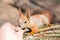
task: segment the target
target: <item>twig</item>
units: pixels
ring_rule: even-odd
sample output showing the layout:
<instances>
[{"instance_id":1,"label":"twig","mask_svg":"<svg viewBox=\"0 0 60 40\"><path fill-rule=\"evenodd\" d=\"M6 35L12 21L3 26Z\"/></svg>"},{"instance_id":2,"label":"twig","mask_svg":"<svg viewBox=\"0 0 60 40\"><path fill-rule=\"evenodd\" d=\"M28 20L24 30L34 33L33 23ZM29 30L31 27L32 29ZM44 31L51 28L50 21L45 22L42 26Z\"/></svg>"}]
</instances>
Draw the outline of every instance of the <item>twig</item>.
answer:
<instances>
[{"instance_id":1,"label":"twig","mask_svg":"<svg viewBox=\"0 0 60 40\"><path fill-rule=\"evenodd\" d=\"M52 29L60 28L60 25L56 25L58 26L55 26L44 28L37 30L40 32L41 32Z\"/></svg>"},{"instance_id":2,"label":"twig","mask_svg":"<svg viewBox=\"0 0 60 40\"><path fill-rule=\"evenodd\" d=\"M48 34L53 34L55 31L55 34L60 34L60 30L54 30L50 31L43 32L43 33ZM54 32L53 33L53 31L54 31Z\"/></svg>"},{"instance_id":3,"label":"twig","mask_svg":"<svg viewBox=\"0 0 60 40\"><path fill-rule=\"evenodd\" d=\"M44 36L51 36L52 38L52 36L56 37L60 37L60 34L44 34Z\"/></svg>"}]
</instances>

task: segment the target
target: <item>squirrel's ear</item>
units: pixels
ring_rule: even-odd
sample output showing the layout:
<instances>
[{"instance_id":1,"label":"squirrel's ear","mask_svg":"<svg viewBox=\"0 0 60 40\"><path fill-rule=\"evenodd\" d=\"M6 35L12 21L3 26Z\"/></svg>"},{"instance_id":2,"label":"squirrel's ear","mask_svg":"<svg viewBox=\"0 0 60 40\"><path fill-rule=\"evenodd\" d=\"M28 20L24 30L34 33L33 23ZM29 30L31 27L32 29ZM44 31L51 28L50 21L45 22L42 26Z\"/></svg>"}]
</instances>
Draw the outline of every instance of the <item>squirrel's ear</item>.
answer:
<instances>
[{"instance_id":1,"label":"squirrel's ear","mask_svg":"<svg viewBox=\"0 0 60 40\"><path fill-rule=\"evenodd\" d=\"M20 6L19 9L19 15L20 17L24 16L23 11L22 13Z\"/></svg>"},{"instance_id":2,"label":"squirrel's ear","mask_svg":"<svg viewBox=\"0 0 60 40\"><path fill-rule=\"evenodd\" d=\"M28 7L26 11L26 16L28 19L29 21L30 17L30 9Z\"/></svg>"}]
</instances>

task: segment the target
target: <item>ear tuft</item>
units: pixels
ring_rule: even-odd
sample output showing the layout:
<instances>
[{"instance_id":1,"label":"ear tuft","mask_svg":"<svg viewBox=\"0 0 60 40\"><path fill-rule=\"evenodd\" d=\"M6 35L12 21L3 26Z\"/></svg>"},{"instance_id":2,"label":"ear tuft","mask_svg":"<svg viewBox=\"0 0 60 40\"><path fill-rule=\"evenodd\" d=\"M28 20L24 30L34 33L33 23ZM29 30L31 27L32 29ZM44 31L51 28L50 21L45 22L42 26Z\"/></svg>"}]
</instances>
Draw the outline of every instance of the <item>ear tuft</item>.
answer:
<instances>
[{"instance_id":1,"label":"ear tuft","mask_svg":"<svg viewBox=\"0 0 60 40\"><path fill-rule=\"evenodd\" d=\"M23 13L20 6L19 9L19 16L21 17L25 15Z\"/></svg>"},{"instance_id":2,"label":"ear tuft","mask_svg":"<svg viewBox=\"0 0 60 40\"><path fill-rule=\"evenodd\" d=\"M30 9L28 7L27 10L26 16L28 19L29 21L30 17Z\"/></svg>"}]
</instances>

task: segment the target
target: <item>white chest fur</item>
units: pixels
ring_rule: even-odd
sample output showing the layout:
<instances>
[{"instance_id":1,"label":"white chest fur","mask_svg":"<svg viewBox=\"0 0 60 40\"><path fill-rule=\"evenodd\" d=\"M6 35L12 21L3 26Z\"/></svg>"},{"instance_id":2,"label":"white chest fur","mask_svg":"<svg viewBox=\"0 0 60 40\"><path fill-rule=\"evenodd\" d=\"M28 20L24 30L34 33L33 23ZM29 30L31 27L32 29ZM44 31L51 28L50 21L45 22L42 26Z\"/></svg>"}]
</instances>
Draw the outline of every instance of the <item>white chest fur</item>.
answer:
<instances>
[{"instance_id":1,"label":"white chest fur","mask_svg":"<svg viewBox=\"0 0 60 40\"><path fill-rule=\"evenodd\" d=\"M43 25L48 23L49 21L49 19L43 15L38 15L37 17L31 16L30 19L30 23L33 25L37 25L38 27L43 26Z\"/></svg>"}]
</instances>

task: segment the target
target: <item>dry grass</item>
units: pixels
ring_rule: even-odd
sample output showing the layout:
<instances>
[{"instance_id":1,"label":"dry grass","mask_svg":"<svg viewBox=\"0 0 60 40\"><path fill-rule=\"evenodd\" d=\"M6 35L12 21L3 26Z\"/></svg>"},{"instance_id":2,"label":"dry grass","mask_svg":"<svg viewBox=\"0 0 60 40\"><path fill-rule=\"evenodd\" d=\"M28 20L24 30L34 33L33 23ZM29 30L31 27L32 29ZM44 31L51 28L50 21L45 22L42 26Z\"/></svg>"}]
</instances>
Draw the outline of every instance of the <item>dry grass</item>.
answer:
<instances>
[{"instance_id":1,"label":"dry grass","mask_svg":"<svg viewBox=\"0 0 60 40\"><path fill-rule=\"evenodd\" d=\"M40 29L40 32L29 36L25 35L27 36L22 40L60 40L60 28L59 30L60 26L59 24L51 24L52 27L47 28L45 25L46 28L45 29L43 28ZM42 30L43 30L43 31L42 32Z\"/></svg>"}]
</instances>

